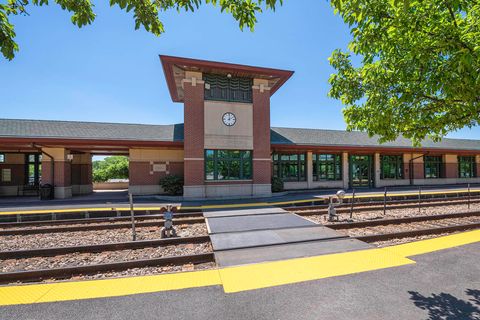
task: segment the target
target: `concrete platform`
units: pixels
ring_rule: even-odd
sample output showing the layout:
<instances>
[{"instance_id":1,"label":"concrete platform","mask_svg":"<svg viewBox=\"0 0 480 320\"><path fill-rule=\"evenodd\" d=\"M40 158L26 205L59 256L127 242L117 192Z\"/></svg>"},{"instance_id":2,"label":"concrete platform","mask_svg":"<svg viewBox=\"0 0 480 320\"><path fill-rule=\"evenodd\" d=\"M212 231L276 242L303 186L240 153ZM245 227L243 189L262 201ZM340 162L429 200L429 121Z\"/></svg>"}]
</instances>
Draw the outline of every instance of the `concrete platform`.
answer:
<instances>
[{"instance_id":1,"label":"concrete platform","mask_svg":"<svg viewBox=\"0 0 480 320\"><path fill-rule=\"evenodd\" d=\"M261 215L237 216L210 218L206 219L210 234L232 232L249 231L258 230L275 229L312 226L316 224L291 213L275 213L277 214Z\"/></svg>"},{"instance_id":2,"label":"concrete platform","mask_svg":"<svg viewBox=\"0 0 480 320\"><path fill-rule=\"evenodd\" d=\"M263 230L234 233L227 233L213 234L210 236L214 251L229 250L250 247L266 246L273 245L320 240L344 237L333 230L322 226L317 225L312 227L293 228L272 230Z\"/></svg>"},{"instance_id":3,"label":"concrete platform","mask_svg":"<svg viewBox=\"0 0 480 320\"><path fill-rule=\"evenodd\" d=\"M241 216L260 215L280 213L285 213L288 212L280 208L274 208L250 208L246 209L228 210L223 210L207 211L203 213L204 217L209 218L220 217Z\"/></svg>"},{"instance_id":4,"label":"concrete platform","mask_svg":"<svg viewBox=\"0 0 480 320\"><path fill-rule=\"evenodd\" d=\"M250 248L215 252L215 256L218 266L223 267L271 261L275 261L289 259L321 255L366 249L373 247L366 243L353 239L336 239L334 240L324 240L298 243L294 244L287 244L268 246Z\"/></svg>"}]
</instances>

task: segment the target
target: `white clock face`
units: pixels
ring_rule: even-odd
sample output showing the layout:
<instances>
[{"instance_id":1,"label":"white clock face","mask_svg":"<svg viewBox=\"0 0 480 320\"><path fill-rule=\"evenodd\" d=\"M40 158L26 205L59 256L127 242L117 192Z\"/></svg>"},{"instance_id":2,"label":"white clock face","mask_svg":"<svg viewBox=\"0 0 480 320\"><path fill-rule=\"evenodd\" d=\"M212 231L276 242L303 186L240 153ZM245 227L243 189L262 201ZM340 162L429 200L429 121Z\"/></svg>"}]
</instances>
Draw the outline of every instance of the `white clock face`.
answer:
<instances>
[{"instance_id":1,"label":"white clock face","mask_svg":"<svg viewBox=\"0 0 480 320\"><path fill-rule=\"evenodd\" d=\"M227 126L233 126L236 122L236 118L234 114L230 112L226 112L222 117L223 123Z\"/></svg>"}]
</instances>

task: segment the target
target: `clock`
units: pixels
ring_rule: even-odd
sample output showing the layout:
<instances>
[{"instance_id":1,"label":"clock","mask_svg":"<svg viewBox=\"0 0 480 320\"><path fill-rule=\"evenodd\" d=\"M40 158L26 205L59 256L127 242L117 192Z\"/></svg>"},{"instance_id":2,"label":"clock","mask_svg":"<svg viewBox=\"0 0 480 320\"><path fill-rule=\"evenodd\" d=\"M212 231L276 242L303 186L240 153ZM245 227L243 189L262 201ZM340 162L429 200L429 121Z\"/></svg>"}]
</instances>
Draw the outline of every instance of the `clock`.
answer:
<instances>
[{"instance_id":1,"label":"clock","mask_svg":"<svg viewBox=\"0 0 480 320\"><path fill-rule=\"evenodd\" d=\"M234 114L230 112L226 112L228 113L223 114L222 118L223 122L226 126L233 126L236 122L236 118Z\"/></svg>"}]
</instances>

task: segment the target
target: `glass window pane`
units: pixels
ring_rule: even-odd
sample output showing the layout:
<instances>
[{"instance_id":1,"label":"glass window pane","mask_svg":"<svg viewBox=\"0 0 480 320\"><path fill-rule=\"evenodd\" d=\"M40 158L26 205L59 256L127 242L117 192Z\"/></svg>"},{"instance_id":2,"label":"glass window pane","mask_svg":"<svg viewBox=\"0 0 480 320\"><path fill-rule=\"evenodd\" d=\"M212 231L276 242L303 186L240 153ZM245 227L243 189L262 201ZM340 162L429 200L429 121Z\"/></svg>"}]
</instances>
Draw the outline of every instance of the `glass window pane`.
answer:
<instances>
[{"instance_id":1,"label":"glass window pane","mask_svg":"<svg viewBox=\"0 0 480 320\"><path fill-rule=\"evenodd\" d=\"M214 150L206 150L205 155L206 159L213 159L214 157Z\"/></svg>"},{"instance_id":2,"label":"glass window pane","mask_svg":"<svg viewBox=\"0 0 480 320\"><path fill-rule=\"evenodd\" d=\"M0 154L0 163L4 163L5 161L5 154Z\"/></svg>"},{"instance_id":3,"label":"glass window pane","mask_svg":"<svg viewBox=\"0 0 480 320\"><path fill-rule=\"evenodd\" d=\"M214 174L214 161L206 161L206 166L205 171L206 180L213 180L215 179Z\"/></svg>"}]
</instances>

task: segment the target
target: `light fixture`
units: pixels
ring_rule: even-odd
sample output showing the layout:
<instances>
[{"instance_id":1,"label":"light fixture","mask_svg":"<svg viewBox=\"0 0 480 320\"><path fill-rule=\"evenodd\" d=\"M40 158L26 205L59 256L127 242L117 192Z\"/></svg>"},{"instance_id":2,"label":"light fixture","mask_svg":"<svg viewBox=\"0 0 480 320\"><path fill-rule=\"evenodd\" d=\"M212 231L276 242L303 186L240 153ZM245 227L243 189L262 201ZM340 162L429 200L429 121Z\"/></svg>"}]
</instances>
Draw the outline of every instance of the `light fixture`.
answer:
<instances>
[{"instance_id":1,"label":"light fixture","mask_svg":"<svg viewBox=\"0 0 480 320\"><path fill-rule=\"evenodd\" d=\"M227 75L227 78L231 78L232 76L229 72Z\"/></svg>"}]
</instances>

